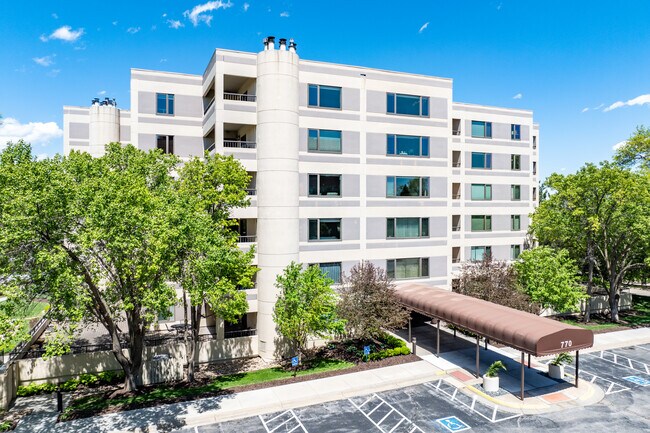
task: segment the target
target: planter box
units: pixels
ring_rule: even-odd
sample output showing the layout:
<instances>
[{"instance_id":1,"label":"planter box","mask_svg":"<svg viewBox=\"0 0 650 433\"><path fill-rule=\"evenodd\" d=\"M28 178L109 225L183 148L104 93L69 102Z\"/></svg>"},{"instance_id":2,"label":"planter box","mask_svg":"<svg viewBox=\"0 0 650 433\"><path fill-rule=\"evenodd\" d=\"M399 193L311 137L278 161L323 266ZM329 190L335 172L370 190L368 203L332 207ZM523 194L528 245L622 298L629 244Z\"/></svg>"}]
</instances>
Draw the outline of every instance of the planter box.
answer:
<instances>
[{"instance_id":1,"label":"planter box","mask_svg":"<svg viewBox=\"0 0 650 433\"><path fill-rule=\"evenodd\" d=\"M563 379L564 377L564 366L562 365L556 365L550 364L548 365L549 369L548 373L550 378L557 379Z\"/></svg>"},{"instance_id":2,"label":"planter box","mask_svg":"<svg viewBox=\"0 0 650 433\"><path fill-rule=\"evenodd\" d=\"M497 392L499 389L499 377L491 377L483 376L483 387L486 392Z\"/></svg>"}]
</instances>

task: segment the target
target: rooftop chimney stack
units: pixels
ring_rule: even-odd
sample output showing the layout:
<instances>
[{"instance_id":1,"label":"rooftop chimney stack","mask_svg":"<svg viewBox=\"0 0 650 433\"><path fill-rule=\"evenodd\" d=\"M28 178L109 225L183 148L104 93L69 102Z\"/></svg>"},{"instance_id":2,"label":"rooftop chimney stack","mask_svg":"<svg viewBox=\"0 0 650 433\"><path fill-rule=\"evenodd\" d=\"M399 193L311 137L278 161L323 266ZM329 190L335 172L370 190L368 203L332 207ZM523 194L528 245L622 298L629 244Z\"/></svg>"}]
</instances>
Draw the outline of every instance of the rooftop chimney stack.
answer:
<instances>
[{"instance_id":1,"label":"rooftop chimney stack","mask_svg":"<svg viewBox=\"0 0 650 433\"><path fill-rule=\"evenodd\" d=\"M268 50L274 50L275 48L275 38L274 36L270 36L267 38L268 44Z\"/></svg>"},{"instance_id":2,"label":"rooftop chimney stack","mask_svg":"<svg viewBox=\"0 0 650 433\"><path fill-rule=\"evenodd\" d=\"M286 44L287 40L284 38L283 38L279 40L279 49L282 51L286 51L287 47Z\"/></svg>"},{"instance_id":3,"label":"rooftop chimney stack","mask_svg":"<svg viewBox=\"0 0 650 433\"><path fill-rule=\"evenodd\" d=\"M293 53L296 53L296 49L297 45L294 40L295 39L290 39L289 42L289 51Z\"/></svg>"},{"instance_id":4,"label":"rooftop chimney stack","mask_svg":"<svg viewBox=\"0 0 650 433\"><path fill-rule=\"evenodd\" d=\"M265 38L263 39L264 51L266 51L268 50L268 38Z\"/></svg>"}]
</instances>

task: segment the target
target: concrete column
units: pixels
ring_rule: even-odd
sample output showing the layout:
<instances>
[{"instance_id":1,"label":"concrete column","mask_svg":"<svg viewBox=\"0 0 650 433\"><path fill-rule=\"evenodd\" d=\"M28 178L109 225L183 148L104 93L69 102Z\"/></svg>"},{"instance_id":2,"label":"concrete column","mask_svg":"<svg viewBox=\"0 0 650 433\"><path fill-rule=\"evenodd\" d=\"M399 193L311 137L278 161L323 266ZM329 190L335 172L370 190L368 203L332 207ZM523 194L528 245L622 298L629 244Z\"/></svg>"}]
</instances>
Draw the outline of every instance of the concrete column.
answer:
<instances>
[{"instance_id":1,"label":"concrete column","mask_svg":"<svg viewBox=\"0 0 650 433\"><path fill-rule=\"evenodd\" d=\"M275 352L278 337L273 319L273 310L279 291L274 285L276 278L291 261L299 262L299 176L298 172L299 138L298 109L299 105L298 56L294 51L267 49L257 54L257 207L258 263L260 270L257 277L258 291L258 319L259 353L263 359L271 359L283 354Z\"/></svg>"},{"instance_id":2,"label":"concrete column","mask_svg":"<svg viewBox=\"0 0 650 433\"><path fill-rule=\"evenodd\" d=\"M104 156L106 144L120 141L120 113L118 108L112 105L107 105L93 104L90 108L89 135L89 153L93 156Z\"/></svg>"}]
</instances>

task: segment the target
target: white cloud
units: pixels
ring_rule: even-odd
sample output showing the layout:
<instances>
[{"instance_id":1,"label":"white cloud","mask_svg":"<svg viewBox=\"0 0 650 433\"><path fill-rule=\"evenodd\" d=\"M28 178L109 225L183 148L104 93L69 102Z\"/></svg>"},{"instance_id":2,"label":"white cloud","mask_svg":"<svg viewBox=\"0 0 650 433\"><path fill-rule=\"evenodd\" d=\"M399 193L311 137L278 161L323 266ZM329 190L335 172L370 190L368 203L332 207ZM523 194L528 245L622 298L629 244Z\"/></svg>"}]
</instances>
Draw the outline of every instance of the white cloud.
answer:
<instances>
[{"instance_id":1,"label":"white cloud","mask_svg":"<svg viewBox=\"0 0 650 433\"><path fill-rule=\"evenodd\" d=\"M66 25L59 28L54 31L46 40L58 39L67 42L75 42L85 33L83 28L79 28L78 30L72 30L71 26ZM43 40L43 37L40 38Z\"/></svg>"},{"instance_id":2,"label":"white cloud","mask_svg":"<svg viewBox=\"0 0 650 433\"><path fill-rule=\"evenodd\" d=\"M45 67L47 67L53 64L54 64L54 57L56 57L56 54L52 54L52 55L40 57L34 57L32 60L39 65Z\"/></svg>"},{"instance_id":3,"label":"white cloud","mask_svg":"<svg viewBox=\"0 0 650 433\"><path fill-rule=\"evenodd\" d=\"M163 13L162 16L163 18L167 17L167 13Z\"/></svg>"},{"instance_id":4,"label":"white cloud","mask_svg":"<svg viewBox=\"0 0 650 433\"><path fill-rule=\"evenodd\" d=\"M177 29L181 27L184 27L183 23L179 20L174 20L170 19L166 21L168 22L169 28Z\"/></svg>"},{"instance_id":5,"label":"white cloud","mask_svg":"<svg viewBox=\"0 0 650 433\"><path fill-rule=\"evenodd\" d=\"M511 98L513 99L522 99L523 95L522 93L518 93Z\"/></svg>"},{"instance_id":6,"label":"white cloud","mask_svg":"<svg viewBox=\"0 0 650 433\"><path fill-rule=\"evenodd\" d=\"M134 34L138 33L141 29L141 27L129 27L126 31L128 32L126 33Z\"/></svg>"},{"instance_id":7,"label":"white cloud","mask_svg":"<svg viewBox=\"0 0 650 433\"><path fill-rule=\"evenodd\" d=\"M196 5L191 11L186 10L183 14L186 18L190 20L195 27L201 22L203 22L209 26L213 16L206 13L214 10L223 9L227 9L233 5L230 0L226 3L220 0L210 1L203 4Z\"/></svg>"},{"instance_id":8,"label":"white cloud","mask_svg":"<svg viewBox=\"0 0 650 433\"><path fill-rule=\"evenodd\" d=\"M622 141L617 143L611 148L615 151L622 147L623 146L628 142L626 141Z\"/></svg>"},{"instance_id":9,"label":"white cloud","mask_svg":"<svg viewBox=\"0 0 650 433\"><path fill-rule=\"evenodd\" d=\"M166 58L161 58L160 61L160 63L164 63L168 61Z\"/></svg>"},{"instance_id":10,"label":"white cloud","mask_svg":"<svg viewBox=\"0 0 650 433\"><path fill-rule=\"evenodd\" d=\"M97 93L97 94L101 96L106 94L107 93L106 90L102 90Z\"/></svg>"},{"instance_id":11,"label":"white cloud","mask_svg":"<svg viewBox=\"0 0 650 433\"><path fill-rule=\"evenodd\" d=\"M244 3L242 7L245 13L246 12L247 12L250 6L250 4L248 3Z\"/></svg>"},{"instance_id":12,"label":"white cloud","mask_svg":"<svg viewBox=\"0 0 650 433\"><path fill-rule=\"evenodd\" d=\"M586 107L582 109L581 112L584 113L588 111L589 111L589 107Z\"/></svg>"},{"instance_id":13,"label":"white cloud","mask_svg":"<svg viewBox=\"0 0 650 433\"><path fill-rule=\"evenodd\" d=\"M54 20L55 18L55 20L59 18L57 14L56 13L52 13L51 15Z\"/></svg>"},{"instance_id":14,"label":"white cloud","mask_svg":"<svg viewBox=\"0 0 650 433\"><path fill-rule=\"evenodd\" d=\"M30 122L26 124L21 124L18 120L8 117L3 119L2 124L0 124L0 149L4 147L9 140L15 142L21 139L34 145L48 145L52 140L63 136L63 130L54 122Z\"/></svg>"},{"instance_id":15,"label":"white cloud","mask_svg":"<svg viewBox=\"0 0 650 433\"><path fill-rule=\"evenodd\" d=\"M39 36L39 40L42 42L47 42L48 40L48 39L47 35L43 34Z\"/></svg>"},{"instance_id":16,"label":"white cloud","mask_svg":"<svg viewBox=\"0 0 650 433\"><path fill-rule=\"evenodd\" d=\"M643 105L650 104L650 94L643 94L636 97L625 102L622 101L618 101L610 105L603 110L604 112L608 112L621 107L628 106Z\"/></svg>"},{"instance_id":17,"label":"white cloud","mask_svg":"<svg viewBox=\"0 0 650 433\"><path fill-rule=\"evenodd\" d=\"M606 104L602 103L597 106L592 109L594 110L598 110L604 107L605 105Z\"/></svg>"},{"instance_id":18,"label":"white cloud","mask_svg":"<svg viewBox=\"0 0 650 433\"><path fill-rule=\"evenodd\" d=\"M289 12L288 11L284 11L280 13L280 17L282 17L286 18L290 16Z\"/></svg>"},{"instance_id":19,"label":"white cloud","mask_svg":"<svg viewBox=\"0 0 650 433\"><path fill-rule=\"evenodd\" d=\"M418 32L419 33L423 33L428 27L430 23L431 22L427 22L423 24L420 28Z\"/></svg>"}]
</instances>

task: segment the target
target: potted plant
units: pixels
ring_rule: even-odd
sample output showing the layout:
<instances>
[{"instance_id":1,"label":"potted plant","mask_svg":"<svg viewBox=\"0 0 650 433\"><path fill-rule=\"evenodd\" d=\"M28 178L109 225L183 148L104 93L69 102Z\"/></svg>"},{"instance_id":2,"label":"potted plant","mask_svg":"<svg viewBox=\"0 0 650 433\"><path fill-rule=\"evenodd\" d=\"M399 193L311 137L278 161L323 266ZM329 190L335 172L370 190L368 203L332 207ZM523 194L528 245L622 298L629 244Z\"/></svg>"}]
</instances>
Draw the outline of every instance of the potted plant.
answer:
<instances>
[{"instance_id":1,"label":"potted plant","mask_svg":"<svg viewBox=\"0 0 650 433\"><path fill-rule=\"evenodd\" d=\"M564 352L557 355L549 364L549 369L548 373L551 378L556 379L563 379L564 375L564 364L570 364L573 360L572 356L565 352Z\"/></svg>"},{"instance_id":2,"label":"potted plant","mask_svg":"<svg viewBox=\"0 0 650 433\"><path fill-rule=\"evenodd\" d=\"M498 375L501 370L507 371L506 367L502 361L498 360L491 364L483 377L483 387L486 392L497 392L499 388L499 379Z\"/></svg>"}]
</instances>

